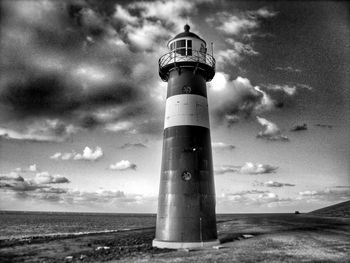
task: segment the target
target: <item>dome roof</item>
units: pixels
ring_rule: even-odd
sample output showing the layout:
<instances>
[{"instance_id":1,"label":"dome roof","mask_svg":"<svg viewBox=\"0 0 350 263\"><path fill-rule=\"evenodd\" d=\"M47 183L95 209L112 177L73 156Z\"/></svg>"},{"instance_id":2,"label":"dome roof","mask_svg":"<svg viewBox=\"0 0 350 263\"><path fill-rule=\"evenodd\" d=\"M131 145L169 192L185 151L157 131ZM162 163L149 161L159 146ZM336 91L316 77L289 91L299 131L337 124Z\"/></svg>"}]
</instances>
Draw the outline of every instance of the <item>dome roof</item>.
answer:
<instances>
[{"instance_id":1,"label":"dome roof","mask_svg":"<svg viewBox=\"0 0 350 263\"><path fill-rule=\"evenodd\" d=\"M168 42L170 42L174 40L179 38L190 37L199 39L205 43L207 43L204 40L197 35L191 32L189 32L190 28L190 27L187 23L184 27L184 32L182 32L177 35Z\"/></svg>"}]
</instances>

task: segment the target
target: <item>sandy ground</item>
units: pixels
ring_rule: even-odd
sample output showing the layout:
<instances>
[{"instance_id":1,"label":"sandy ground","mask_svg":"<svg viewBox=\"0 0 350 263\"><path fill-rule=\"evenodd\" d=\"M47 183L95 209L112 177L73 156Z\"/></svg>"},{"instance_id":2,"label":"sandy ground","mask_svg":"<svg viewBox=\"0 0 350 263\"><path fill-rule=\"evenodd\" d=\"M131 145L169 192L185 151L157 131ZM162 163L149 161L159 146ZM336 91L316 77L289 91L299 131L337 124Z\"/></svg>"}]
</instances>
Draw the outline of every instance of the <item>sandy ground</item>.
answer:
<instances>
[{"instance_id":1,"label":"sandy ground","mask_svg":"<svg viewBox=\"0 0 350 263\"><path fill-rule=\"evenodd\" d=\"M189 251L151 248L151 243L154 236L154 228L106 234L101 234L72 237L28 240L24 241L0 242L0 262L99 262L103 261L118 262L245 262L350 262L350 218L329 218L306 215L276 215L272 214L263 216L259 215L248 215L244 217L232 218L224 222L218 223L219 238L222 243L220 249L208 248Z\"/></svg>"}]
</instances>

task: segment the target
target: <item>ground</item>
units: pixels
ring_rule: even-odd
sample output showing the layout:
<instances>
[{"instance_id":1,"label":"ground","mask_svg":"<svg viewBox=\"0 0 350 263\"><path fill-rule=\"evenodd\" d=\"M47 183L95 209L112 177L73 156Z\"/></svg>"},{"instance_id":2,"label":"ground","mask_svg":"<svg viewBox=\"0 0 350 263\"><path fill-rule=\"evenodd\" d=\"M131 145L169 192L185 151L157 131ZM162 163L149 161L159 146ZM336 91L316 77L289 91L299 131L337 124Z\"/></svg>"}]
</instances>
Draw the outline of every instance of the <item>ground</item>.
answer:
<instances>
[{"instance_id":1,"label":"ground","mask_svg":"<svg viewBox=\"0 0 350 263\"><path fill-rule=\"evenodd\" d=\"M102 261L119 262L247 262L349 262L350 254L350 218L333 218L302 214L272 214L258 215L252 214L248 215L233 215L222 218L218 225L218 230L221 247L217 249L211 247L192 251L176 250L163 250L150 247L154 234L154 228L105 234L88 235L79 237L73 237L17 241L0 243L0 256L1 262L58 262L66 261L81 262L98 262Z\"/></svg>"}]
</instances>

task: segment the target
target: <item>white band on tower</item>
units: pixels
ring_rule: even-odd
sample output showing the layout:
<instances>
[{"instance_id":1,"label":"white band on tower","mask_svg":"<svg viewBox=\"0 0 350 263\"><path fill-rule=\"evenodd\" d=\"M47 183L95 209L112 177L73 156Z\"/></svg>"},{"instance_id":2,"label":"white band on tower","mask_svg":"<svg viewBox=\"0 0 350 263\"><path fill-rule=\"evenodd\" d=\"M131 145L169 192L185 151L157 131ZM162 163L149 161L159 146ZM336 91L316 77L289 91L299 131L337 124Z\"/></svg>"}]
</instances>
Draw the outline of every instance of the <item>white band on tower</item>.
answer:
<instances>
[{"instance_id":1,"label":"white band on tower","mask_svg":"<svg viewBox=\"0 0 350 263\"><path fill-rule=\"evenodd\" d=\"M175 95L167 98L166 103L164 129L175 126L188 125L199 126L209 128L209 122L208 105L207 98L199 95L189 94L183 94L179 95Z\"/></svg>"}]
</instances>

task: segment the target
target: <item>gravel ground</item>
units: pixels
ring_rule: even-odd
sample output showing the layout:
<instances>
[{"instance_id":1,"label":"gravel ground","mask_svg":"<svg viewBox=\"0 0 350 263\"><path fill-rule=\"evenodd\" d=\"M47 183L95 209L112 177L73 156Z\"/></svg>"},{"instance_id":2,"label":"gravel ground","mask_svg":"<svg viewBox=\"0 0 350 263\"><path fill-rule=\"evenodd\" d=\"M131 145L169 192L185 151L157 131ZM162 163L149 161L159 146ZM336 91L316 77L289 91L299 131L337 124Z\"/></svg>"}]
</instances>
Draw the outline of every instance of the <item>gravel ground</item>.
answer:
<instances>
[{"instance_id":1,"label":"gravel ground","mask_svg":"<svg viewBox=\"0 0 350 263\"><path fill-rule=\"evenodd\" d=\"M209 248L187 251L181 250L159 249L151 247L155 229L151 228L106 234L96 234L77 237L51 238L40 238L29 240L0 241L0 262L100 262L104 261L117 262L231 262L350 262L350 218L329 218L306 215L267 215L251 215L237 218L233 217L227 221L218 223L219 238L222 243L220 249Z\"/></svg>"}]
</instances>

